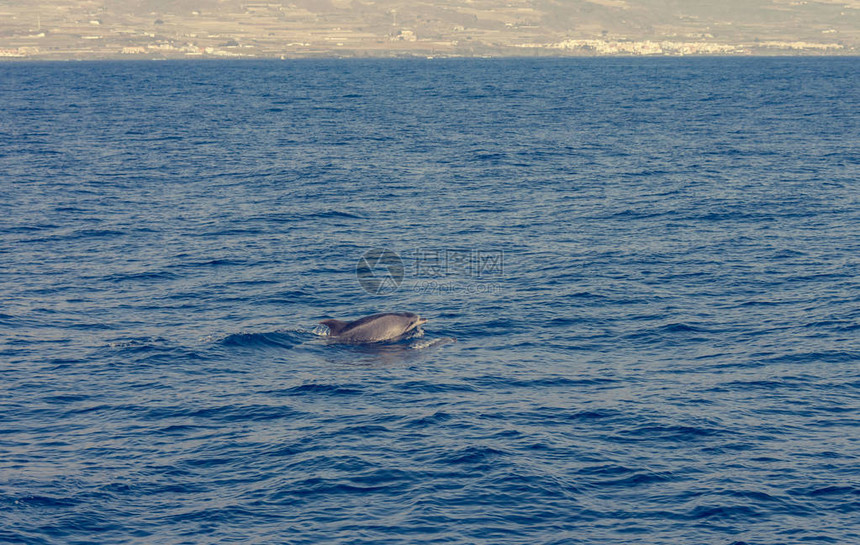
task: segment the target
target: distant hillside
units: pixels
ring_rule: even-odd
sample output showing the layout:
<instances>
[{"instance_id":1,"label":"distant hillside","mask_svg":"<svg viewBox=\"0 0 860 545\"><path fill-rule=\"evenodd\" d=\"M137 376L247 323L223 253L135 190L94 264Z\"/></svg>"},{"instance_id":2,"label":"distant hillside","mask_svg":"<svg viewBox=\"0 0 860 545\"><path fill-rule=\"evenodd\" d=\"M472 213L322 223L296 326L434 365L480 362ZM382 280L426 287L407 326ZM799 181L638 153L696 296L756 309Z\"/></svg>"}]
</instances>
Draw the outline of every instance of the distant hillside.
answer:
<instances>
[{"instance_id":1,"label":"distant hillside","mask_svg":"<svg viewBox=\"0 0 860 545\"><path fill-rule=\"evenodd\" d=\"M444 1L355 0L0 0L0 57L69 58L221 56L315 56L476 55L723 54L856 54L860 43L860 0L588 0L450 0Z\"/></svg>"}]
</instances>

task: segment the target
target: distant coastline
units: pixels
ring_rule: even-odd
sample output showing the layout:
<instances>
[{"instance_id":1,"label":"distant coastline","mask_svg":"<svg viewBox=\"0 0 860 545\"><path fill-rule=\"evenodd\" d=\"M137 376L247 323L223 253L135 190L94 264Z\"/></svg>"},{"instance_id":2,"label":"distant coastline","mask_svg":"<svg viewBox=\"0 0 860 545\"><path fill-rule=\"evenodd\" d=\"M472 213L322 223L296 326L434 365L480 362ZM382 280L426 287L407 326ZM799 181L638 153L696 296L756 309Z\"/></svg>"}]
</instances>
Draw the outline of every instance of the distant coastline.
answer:
<instances>
[{"instance_id":1,"label":"distant coastline","mask_svg":"<svg viewBox=\"0 0 860 545\"><path fill-rule=\"evenodd\" d=\"M372 2L279 0L201 0L177 2L116 0L109 4L84 0L53 0L47 4L28 0L8 0L0 5L0 60L56 60L226 58L318 58L620 56L770 56L801 55L854 56L860 54L860 0L795 2L788 0L724 0L718 5L672 5L654 0L573 0L563 3L540 0L444 0L409 3L393 0L376 0Z\"/></svg>"},{"instance_id":2,"label":"distant coastline","mask_svg":"<svg viewBox=\"0 0 860 545\"><path fill-rule=\"evenodd\" d=\"M592 46L560 47L556 45L500 48L481 51L447 51L414 49L402 50L321 50L287 51L257 50L249 47L244 50L221 49L212 47L199 50L186 46L161 45L156 47L138 46L127 47L119 52L108 49L51 49L44 51L37 48L0 48L0 62L31 61L108 61L127 60L131 61L164 60L234 60L362 59L425 58L429 59L484 58L631 58L730 57L860 57L860 51L853 48L837 48L819 44L813 47L757 47L741 45L715 44L663 43L647 42L609 42Z\"/></svg>"}]
</instances>

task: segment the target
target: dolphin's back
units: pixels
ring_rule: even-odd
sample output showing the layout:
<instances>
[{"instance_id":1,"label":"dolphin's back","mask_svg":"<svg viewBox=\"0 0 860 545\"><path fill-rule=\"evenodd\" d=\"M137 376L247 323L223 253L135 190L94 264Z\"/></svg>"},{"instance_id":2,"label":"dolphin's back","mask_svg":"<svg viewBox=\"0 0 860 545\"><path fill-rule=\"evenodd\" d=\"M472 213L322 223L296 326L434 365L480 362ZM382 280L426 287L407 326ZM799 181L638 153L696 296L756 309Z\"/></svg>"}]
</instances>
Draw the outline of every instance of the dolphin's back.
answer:
<instances>
[{"instance_id":1,"label":"dolphin's back","mask_svg":"<svg viewBox=\"0 0 860 545\"><path fill-rule=\"evenodd\" d=\"M382 313L361 318L349 323L338 335L341 339L356 342L374 342L396 338L405 333L409 328L412 322L409 317L403 316L403 313Z\"/></svg>"},{"instance_id":2,"label":"dolphin's back","mask_svg":"<svg viewBox=\"0 0 860 545\"><path fill-rule=\"evenodd\" d=\"M379 313L377 314L369 315L353 321L346 324L344 331L362 327L367 324L383 319L387 316L391 316L393 313Z\"/></svg>"},{"instance_id":3,"label":"dolphin's back","mask_svg":"<svg viewBox=\"0 0 860 545\"><path fill-rule=\"evenodd\" d=\"M351 322L343 322L336 320L328 320L321 322L330 328L330 335L342 341L349 342L376 342L394 339L401 336L418 325L417 320L418 316L411 313L401 312L403 313L381 313L367 316Z\"/></svg>"}]
</instances>

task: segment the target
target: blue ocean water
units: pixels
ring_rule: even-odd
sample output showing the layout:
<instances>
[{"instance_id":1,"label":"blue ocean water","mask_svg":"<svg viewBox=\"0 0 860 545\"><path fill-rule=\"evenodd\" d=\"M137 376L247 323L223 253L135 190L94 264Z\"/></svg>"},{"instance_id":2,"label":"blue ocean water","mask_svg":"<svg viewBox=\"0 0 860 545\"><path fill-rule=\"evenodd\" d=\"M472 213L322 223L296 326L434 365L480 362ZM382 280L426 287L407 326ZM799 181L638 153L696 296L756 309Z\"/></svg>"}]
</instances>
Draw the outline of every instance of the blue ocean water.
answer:
<instances>
[{"instance_id":1,"label":"blue ocean water","mask_svg":"<svg viewBox=\"0 0 860 545\"><path fill-rule=\"evenodd\" d=\"M113 543L454 544L751 544L860 543L860 202L860 64L857 59L707 59L426 60L0 64L0 542L29 544ZM400 310L416 311L430 320L418 336L377 346L331 344L318 334L318 321Z\"/></svg>"}]
</instances>

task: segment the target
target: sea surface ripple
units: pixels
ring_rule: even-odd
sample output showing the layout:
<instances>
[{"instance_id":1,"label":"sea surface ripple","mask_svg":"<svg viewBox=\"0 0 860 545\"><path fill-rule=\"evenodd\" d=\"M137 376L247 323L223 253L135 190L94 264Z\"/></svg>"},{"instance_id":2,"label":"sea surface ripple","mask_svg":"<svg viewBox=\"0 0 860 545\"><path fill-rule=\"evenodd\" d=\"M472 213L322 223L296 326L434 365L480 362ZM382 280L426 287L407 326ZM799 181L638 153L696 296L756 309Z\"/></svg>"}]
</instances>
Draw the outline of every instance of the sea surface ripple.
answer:
<instances>
[{"instance_id":1,"label":"sea surface ripple","mask_svg":"<svg viewBox=\"0 0 860 545\"><path fill-rule=\"evenodd\" d=\"M352 544L739 544L860 543L860 206L860 63L856 58L446 60L31 63L0 63L0 543L43 544L215 543ZM421 336L380 346L333 345L314 332L319 320L406 309L430 318ZM404 269L374 270L397 288L369 294L356 264L372 250L388 249L400 258Z\"/></svg>"}]
</instances>

